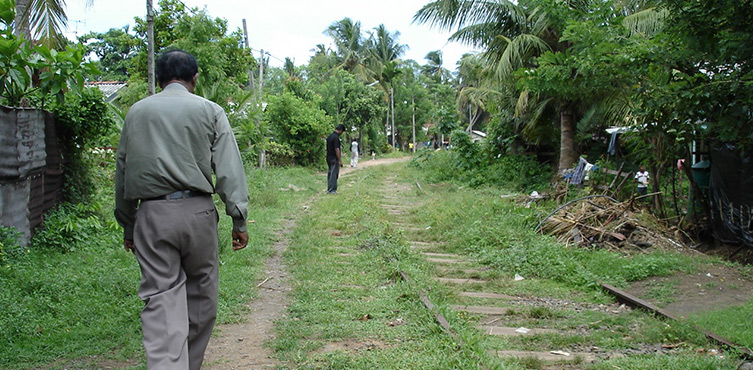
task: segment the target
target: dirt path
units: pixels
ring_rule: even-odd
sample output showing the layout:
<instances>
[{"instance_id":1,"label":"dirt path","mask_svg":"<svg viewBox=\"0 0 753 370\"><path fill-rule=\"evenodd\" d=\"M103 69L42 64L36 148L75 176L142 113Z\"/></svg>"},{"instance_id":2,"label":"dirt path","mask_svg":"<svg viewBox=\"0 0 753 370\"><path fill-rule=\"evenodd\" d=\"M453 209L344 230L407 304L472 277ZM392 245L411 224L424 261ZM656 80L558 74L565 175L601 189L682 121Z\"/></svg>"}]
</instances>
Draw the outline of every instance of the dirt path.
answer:
<instances>
[{"instance_id":1,"label":"dirt path","mask_svg":"<svg viewBox=\"0 0 753 370\"><path fill-rule=\"evenodd\" d=\"M264 344L275 337L274 322L285 315L288 302L288 293L292 290L287 269L282 256L289 244L289 236L296 225L296 219L287 219L280 231L280 239L272 246L272 254L265 263L265 275L255 284L260 284L257 298L247 304L250 310L241 320L239 324L217 326L206 352L203 369L219 370L234 369L254 370L263 369L274 369L278 364L273 355L273 351ZM400 162L409 160L410 156L401 158L369 159L361 161L356 168L346 166L341 169L341 177L363 168Z\"/></svg>"},{"instance_id":2,"label":"dirt path","mask_svg":"<svg viewBox=\"0 0 753 370\"><path fill-rule=\"evenodd\" d=\"M341 167L340 174L342 176L347 174L360 169L365 168L377 165L383 165L401 162L409 161L411 159L410 155L405 157L397 158L385 158L373 160L371 158L360 160L357 168L350 167L348 163L344 161L345 167Z\"/></svg>"},{"instance_id":3,"label":"dirt path","mask_svg":"<svg viewBox=\"0 0 753 370\"><path fill-rule=\"evenodd\" d=\"M265 346L265 342L275 337L274 321L285 316L288 302L288 293L291 289L288 272L284 264L282 255L289 244L289 236L296 224L296 219L286 219L280 233L280 239L272 246L272 254L267 260L265 266L265 273L263 279L255 284L260 284L257 298L247 304L251 311L242 319L242 323L230 325L222 325L217 327L207 349L203 369L242 369L251 370L276 368L277 363L273 357L273 352Z\"/></svg>"}]
</instances>

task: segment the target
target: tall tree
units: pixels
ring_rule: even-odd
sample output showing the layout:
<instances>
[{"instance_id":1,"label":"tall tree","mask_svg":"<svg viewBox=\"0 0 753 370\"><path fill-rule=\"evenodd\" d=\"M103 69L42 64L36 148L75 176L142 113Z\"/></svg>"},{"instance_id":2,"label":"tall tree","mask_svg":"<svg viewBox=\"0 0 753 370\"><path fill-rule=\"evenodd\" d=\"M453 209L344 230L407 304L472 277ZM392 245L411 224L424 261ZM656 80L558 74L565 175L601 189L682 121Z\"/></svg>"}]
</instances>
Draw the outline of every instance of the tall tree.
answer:
<instances>
[{"instance_id":1,"label":"tall tree","mask_svg":"<svg viewBox=\"0 0 753 370\"><path fill-rule=\"evenodd\" d=\"M521 69L531 71L539 67L538 58L548 52L557 55L566 55L573 44L562 37L569 24L598 18L608 25L626 13L633 13L649 2L641 1L625 1L616 5L609 2L593 0L564 1L554 0L523 0L516 2L505 0L437 0L426 5L416 13L413 20L449 30L456 30L449 39L485 48L484 55L499 80L510 79L514 71ZM538 90L536 110L542 112L549 110L541 104L552 105L557 114L560 134L560 155L558 167L560 171L570 168L576 161L575 134L583 101L579 100L579 96L560 94L546 95L543 90ZM530 96L523 85L519 101L526 101ZM608 18L604 20L605 10L611 10Z\"/></svg>"},{"instance_id":2,"label":"tall tree","mask_svg":"<svg viewBox=\"0 0 753 370\"><path fill-rule=\"evenodd\" d=\"M369 80L369 72L366 63L367 54L365 41L361 30L361 26L360 22L355 22L351 19L347 17L339 21L333 23L326 29L325 33L332 38L335 43L337 49L336 54L340 62L338 66L353 74L363 81Z\"/></svg>"}]
</instances>

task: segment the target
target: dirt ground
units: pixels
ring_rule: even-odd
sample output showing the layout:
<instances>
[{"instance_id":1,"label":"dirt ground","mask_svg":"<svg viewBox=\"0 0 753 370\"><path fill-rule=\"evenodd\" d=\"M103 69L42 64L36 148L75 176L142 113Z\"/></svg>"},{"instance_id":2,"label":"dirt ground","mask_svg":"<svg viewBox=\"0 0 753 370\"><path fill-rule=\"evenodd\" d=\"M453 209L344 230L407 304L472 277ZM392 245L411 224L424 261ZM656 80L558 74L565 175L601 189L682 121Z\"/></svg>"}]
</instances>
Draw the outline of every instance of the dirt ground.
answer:
<instances>
[{"instance_id":1,"label":"dirt ground","mask_svg":"<svg viewBox=\"0 0 753 370\"><path fill-rule=\"evenodd\" d=\"M744 304L753 299L753 281L743 276L739 270L719 264L715 264L706 267L703 271L693 274L678 273L670 276L653 278L637 282L631 285L628 291L637 296L653 303L679 318L686 318L690 315ZM668 292L658 297L656 292L662 290Z\"/></svg>"},{"instance_id":2,"label":"dirt ground","mask_svg":"<svg viewBox=\"0 0 753 370\"><path fill-rule=\"evenodd\" d=\"M296 224L296 219L287 219L280 233L280 238L273 246L273 252L265 264L265 274L255 284L259 285L258 297L247 303L250 312L244 316L239 324L217 326L207 349L203 369L217 370L236 369L253 370L274 369L278 364L273 355L273 351L264 344L275 337L274 322L285 315L288 302L288 294L291 290L289 275L282 256L289 244L289 237ZM370 166L389 164L409 160L410 157L371 160L370 158L360 161L357 168L350 167L348 162L340 171L341 177Z\"/></svg>"}]
</instances>

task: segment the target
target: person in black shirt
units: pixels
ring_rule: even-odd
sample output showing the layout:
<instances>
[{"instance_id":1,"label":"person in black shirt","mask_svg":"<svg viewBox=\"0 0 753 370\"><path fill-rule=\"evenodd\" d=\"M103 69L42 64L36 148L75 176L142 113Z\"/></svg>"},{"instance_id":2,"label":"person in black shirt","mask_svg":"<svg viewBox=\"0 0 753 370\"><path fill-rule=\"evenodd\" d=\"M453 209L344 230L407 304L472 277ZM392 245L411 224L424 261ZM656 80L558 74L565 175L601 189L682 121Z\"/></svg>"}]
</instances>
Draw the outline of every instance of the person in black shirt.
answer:
<instances>
[{"instance_id":1,"label":"person in black shirt","mask_svg":"<svg viewBox=\"0 0 753 370\"><path fill-rule=\"evenodd\" d=\"M327 151L326 158L328 166L327 191L328 194L337 194L337 183L339 175L339 168L343 166L341 154L341 143L339 137L345 129L344 124L338 124L335 128L334 132L327 137L326 144L326 149Z\"/></svg>"}]
</instances>

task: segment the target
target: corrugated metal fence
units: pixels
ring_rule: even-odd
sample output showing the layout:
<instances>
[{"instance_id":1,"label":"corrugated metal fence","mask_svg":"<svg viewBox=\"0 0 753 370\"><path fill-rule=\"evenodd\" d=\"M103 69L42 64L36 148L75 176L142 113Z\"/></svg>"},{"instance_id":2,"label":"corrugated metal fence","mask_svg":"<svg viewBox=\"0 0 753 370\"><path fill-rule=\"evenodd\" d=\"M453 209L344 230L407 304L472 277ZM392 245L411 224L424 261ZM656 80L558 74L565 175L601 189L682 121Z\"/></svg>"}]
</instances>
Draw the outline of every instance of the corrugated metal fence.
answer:
<instances>
[{"instance_id":1,"label":"corrugated metal fence","mask_svg":"<svg viewBox=\"0 0 753 370\"><path fill-rule=\"evenodd\" d=\"M41 224L44 212L51 208L60 201L63 184L62 157L56 142L55 121L53 114L41 110L25 108L13 108L0 106L0 225L14 227L22 234L22 244L27 244L35 228Z\"/></svg>"}]
</instances>

